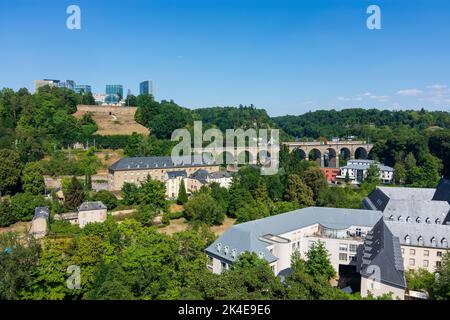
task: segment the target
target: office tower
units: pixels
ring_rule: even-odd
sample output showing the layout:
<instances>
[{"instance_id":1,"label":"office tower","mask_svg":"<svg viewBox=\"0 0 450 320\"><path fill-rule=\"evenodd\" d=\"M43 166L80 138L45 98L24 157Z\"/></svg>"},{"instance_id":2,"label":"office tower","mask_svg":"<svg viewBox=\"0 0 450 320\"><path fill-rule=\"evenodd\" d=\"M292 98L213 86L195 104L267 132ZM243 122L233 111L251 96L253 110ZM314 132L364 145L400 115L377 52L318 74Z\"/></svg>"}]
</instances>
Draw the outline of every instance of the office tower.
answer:
<instances>
[{"instance_id":1,"label":"office tower","mask_svg":"<svg viewBox=\"0 0 450 320\"><path fill-rule=\"evenodd\" d=\"M140 83L140 93L141 95L145 94L149 94L153 95L153 82L151 81L147 80Z\"/></svg>"},{"instance_id":2,"label":"office tower","mask_svg":"<svg viewBox=\"0 0 450 320\"><path fill-rule=\"evenodd\" d=\"M74 89L75 92L78 93L82 93L80 92L87 93L92 93L92 89L90 85L76 85Z\"/></svg>"},{"instance_id":3,"label":"office tower","mask_svg":"<svg viewBox=\"0 0 450 320\"><path fill-rule=\"evenodd\" d=\"M118 103L119 101L123 99L123 86L121 85L106 85L106 97L105 101L112 104L114 103Z\"/></svg>"}]
</instances>

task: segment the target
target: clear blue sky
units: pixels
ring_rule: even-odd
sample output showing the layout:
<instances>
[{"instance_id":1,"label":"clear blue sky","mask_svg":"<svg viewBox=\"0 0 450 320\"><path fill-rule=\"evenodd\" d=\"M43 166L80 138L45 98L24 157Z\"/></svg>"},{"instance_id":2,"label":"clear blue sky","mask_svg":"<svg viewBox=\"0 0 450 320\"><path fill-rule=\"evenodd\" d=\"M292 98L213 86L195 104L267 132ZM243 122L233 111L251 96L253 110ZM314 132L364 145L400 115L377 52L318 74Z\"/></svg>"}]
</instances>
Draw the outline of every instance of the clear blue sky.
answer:
<instances>
[{"instance_id":1,"label":"clear blue sky","mask_svg":"<svg viewBox=\"0 0 450 320\"><path fill-rule=\"evenodd\" d=\"M43 78L72 79L81 84L91 84L96 93L104 93L106 83L122 84L136 94L139 82L146 79L153 79L156 99L173 99L179 104L191 108L245 104L266 108L271 115L300 114L310 110L351 107L375 107L393 109L423 107L438 110L450 110L450 1L444 0L403 1L325 0L286 1L282 0L107 0L71 1L59 0L0 0L0 87L27 88L33 91L33 80ZM382 12L382 30L368 30L366 26L366 9L371 4L380 5ZM66 25L66 9L71 3L81 7L81 30L67 30Z\"/></svg>"}]
</instances>

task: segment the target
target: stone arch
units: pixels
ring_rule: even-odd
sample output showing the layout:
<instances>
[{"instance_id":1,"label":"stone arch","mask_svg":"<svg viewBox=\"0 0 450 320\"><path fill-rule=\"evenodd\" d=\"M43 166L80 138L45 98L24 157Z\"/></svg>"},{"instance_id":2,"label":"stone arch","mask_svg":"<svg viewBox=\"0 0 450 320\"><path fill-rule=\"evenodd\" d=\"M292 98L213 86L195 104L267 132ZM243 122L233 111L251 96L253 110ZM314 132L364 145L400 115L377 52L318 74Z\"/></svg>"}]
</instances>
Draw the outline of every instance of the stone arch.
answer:
<instances>
[{"instance_id":1,"label":"stone arch","mask_svg":"<svg viewBox=\"0 0 450 320\"><path fill-rule=\"evenodd\" d=\"M322 152L318 149L314 148L310 150L308 154L308 159L311 161L316 161L320 167L321 166L323 165L323 157Z\"/></svg>"},{"instance_id":2,"label":"stone arch","mask_svg":"<svg viewBox=\"0 0 450 320\"><path fill-rule=\"evenodd\" d=\"M307 160L307 158L308 158L306 153L303 149L299 148L297 148L292 151L292 155L293 154L295 160Z\"/></svg>"},{"instance_id":3,"label":"stone arch","mask_svg":"<svg viewBox=\"0 0 450 320\"><path fill-rule=\"evenodd\" d=\"M221 164L224 165L234 165L235 163L235 159L234 154L228 151L224 151L219 154L218 155L217 160L218 162L221 161Z\"/></svg>"},{"instance_id":4,"label":"stone arch","mask_svg":"<svg viewBox=\"0 0 450 320\"><path fill-rule=\"evenodd\" d=\"M242 164L254 164L254 158L252 154L248 150L244 150L239 153L237 157L237 164L241 165Z\"/></svg>"},{"instance_id":5,"label":"stone arch","mask_svg":"<svg viewBox=\"0 0 450 320\"><path fill-rule=\"evenodd\" d=\"M324 166L327 167L331 167L333 168L338 167L338 158L336 150L333 148L327 148L324 153Z\"/></svg>"},{"instance_id":6,"label":"stone arch","mask_svg":"<svg viewBox=\"0 0 450 320\"><path fill-rule=\"evenodd\" d=\"M257 164L265 166L270 165L271 161L271 157L272 157L271 153L267 150L262 150L257 153Z\"/></svg>"},{"instance_id":7,"label":"stone arch","mask_svg":"<svg viewBox=\"0 0 450 320\"><path fill-rule=\"evenodd\" d=\"M355 159L367 159L368 155L368 154L367 150L363 147L358 147L357 149L356 147L355 153L354 155Z\"/></svg>"},{"instance_id":8,"label":"stone arch","mask_svg":"<svg viewBox=\"0 0 450 320\"><path fill-rule=\"evenodd\" d=\"M340 149L340 153L339 155L340 159L346 160L350 160L351 158L351 154L352 156L350 149L346 147L344 147Z\"/></svg>"}]
</instances>

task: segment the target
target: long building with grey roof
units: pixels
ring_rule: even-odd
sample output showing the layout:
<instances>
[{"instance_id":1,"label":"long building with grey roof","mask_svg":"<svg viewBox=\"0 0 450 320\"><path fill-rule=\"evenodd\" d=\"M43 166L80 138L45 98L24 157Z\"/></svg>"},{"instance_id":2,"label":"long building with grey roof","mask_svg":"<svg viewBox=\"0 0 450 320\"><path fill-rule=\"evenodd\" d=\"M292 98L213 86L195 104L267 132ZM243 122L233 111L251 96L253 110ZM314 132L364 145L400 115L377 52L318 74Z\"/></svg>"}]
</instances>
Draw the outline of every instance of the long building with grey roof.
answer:
<instances>
[{"instance_id":1,"label":"long building with grey roof","mask_svg":"<svg viewBox=\"0 0 450 320\"><path fill-rule=\"evenodd\" d=\"M361 295L366 296L370 291L375 295L391 292L395 297L404 298L405 282L401 260L400 242L387 228L384 223L382 212L373 210L344 209L311 207L235 225L204 250L209 258L208 267L213 273L221 273L230 268L243 252L254 252L262 259L267 261L275 274L283 278L290 274L291 260L292 254L297 251L304 257L314 243L321 241L329 252L330 261L338 274L341 267L351 267L362 272L361 285ZM373 286L368 274L369 265L380 262L381 272L377 280L380 288ZM369 243L374 245L369 249ZM370 257L366 254L371 251Z\"/></svg>"},{"instance_id":2,"label":"long building with grey roof","mask_svg":"<svg viewBox=\"0 0 450 320\"><path fill-rule=\"evenodd\" d=\"M117 191L121 190L124 183L128 183L139 184L145 181L147 177L164 182L167 176L166 173L177 171L185 171L188 176L199 170L204 170L208 172L214 172L219 171L220 167L213 162L205 160L201 156L183 157L178 157L163 156L159 157L129 157L121 159L109 167L108 183L110 191Z\"/></svg>"}]
</instances>

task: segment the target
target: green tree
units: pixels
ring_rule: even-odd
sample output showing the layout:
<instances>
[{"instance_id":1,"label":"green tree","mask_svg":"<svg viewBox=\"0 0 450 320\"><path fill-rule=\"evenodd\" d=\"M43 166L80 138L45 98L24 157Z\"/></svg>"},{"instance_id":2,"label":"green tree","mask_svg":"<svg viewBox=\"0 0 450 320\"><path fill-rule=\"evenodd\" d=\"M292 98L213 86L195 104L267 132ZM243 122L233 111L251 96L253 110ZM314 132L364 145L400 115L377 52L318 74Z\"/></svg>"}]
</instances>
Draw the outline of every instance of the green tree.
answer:
<instances>
[{"instance_id":1,"label":"green tree","mask_svg":"<svg viewBox=\"0 0 450 320\"><path fill-rule=\"evenodd\" d=\"M406 281L408 289L418 291L424 291L428 293L431 298L433 295L433 291L435 283L435 274L431 273L425 269L420 269L418 270L408 270L405 274Z\"/></svg>"},{"instance_id":2,"label":"green tree","mask_svg":"<svg viewBox=\"0 0 450 320\"><path fill-rule=\"evenodd\" d=\"M67 193L64 194L65 200L65 206L70 210L76 210L76 209L85 199L86 198L85 193L81 184L79 180L74 176L73 176L67 189Z\"/></svg>"},{"instance_id":3,"label":"green tree","mask_svg":"<svg viewBox=\"0 0 450 320\"><path fill-rule=\"evenodd\" d=\"M122 203L125 205L131 205L138 204L139 202L139 188L134 184L125 182L122 187Z\"/></svg>"},{"instance_id":4,"label":"green tree","mask_svg":"<svg viewBox=\"0 0 450 320\"><path fill-rule=\"evenodd\" d=\"M5 198L0 198L0 227L6 227L18 221L11 207L11 202L10 197L3 197Z\"/></svg>"},{"instance_id":5,"label":"green tree","mask_svg":"<svg viewBox=\"0 0 450 320\"><path fill-rule=\"evenodd\" d=\"M20 187L20 182L22 170L22 164L20 160L20 155L15 151L6 149L2 149L0 152L0 194L2 195L15 193Z\"/></svg>"},{"instance_id":6,"label":"green tree","mask_svg":"<svg viewBox=\"0 0 450 320\"><path fill-rule=\"evenodd\" d=\"M144 205L152 205L158 208L165 210L167 205L165 198L166 189L164 184L162 182L153 179L149 176L146 181L142 183L139 189L139 204Z\"/></svg>"},{"instance_id":7,"label":"green tree","mask_svg":"<svg viewBox=\"0 0 450 320\"><path fill-rule=\"evenodd\" d=\"M397 162L394 167L394 177L395 183L399 184L403 184L405 182L406 176L406 171L404 165L399 162Z\"/></svg>"},{"instance_id":8,"label":"green tree","mask_svg":"<svg viewBox=\"0 0 450 320\"><path fill-rule=\"evenodd\" d=\"M49 204L47 200L45 199L43 195L34 195L30 193L16 193L11 199L11 209L16 221L28 221L32 219L34 215L35 208L38 207L48 206Z\"/></svg>"},{"instance_id":9,"label":"green tree","mask_svg":"<svg viewBox=\"0 0 450 320\"><path fill-rule=\"evenodd\" d=\"M0 300L17 300L21 298L21 293L30 283L32 279L32 274L38 264L39 255L41 251L40 245L30 237L20 237L16 234L12 233L4 233L0 235L0 280Z\"/></svg>"},{"instance_id":10,"label":"green tree","mask_svg":"<svg viewBox=\"0 0 450 320\"><path fill-rule=\"evenodd\" d=\"M329 257L329 253L326 249L324 243L320 241L313 243L306 255L307 255L306 265L305 263L306 270L310 275L317 279L318 278L323 277L328 280L336 276L336 272L330 262Z\"/></svg>"},{"instance_id":11,"label":"green tree","mask_svg":"<svg viewBox=\"0 0 450 320\"><path fill-rule=\"evenodd\" d=\"M36 195L40 194L44 194L45 190L45 183L43 175L43 170L42 165L38 162L31 162L26 164L22 173L22 181L23 185L22 187L24 191Z\"/></svg>"},{"instance_id":12,"label":"green tree","mask_svg":"<svg viewBox=\"0 0 450 320\"><path fill-rule=\"evenodd\" d=\"M305 184L299 176L295 174L291 174L288 178L287 185L284 197L287 201L295 202L298 206L302 207L306 207L314 205L313 194L312 190Z\"/></svg>"},{"instance_id":13,"label":"green tree","mask_svg":"<svg viewBox=\"0 0 450 320\"><path fill-rule=\"evenodd\" d=\"M105 204L109 211L117 207L118 201L116 196L112 192L105 190L100 190L100 191L96 193L93 197L94 202L95 201L100 201Z\"/></svg>"},{"instance_id":14,"label":"green tree","mask_svg":"<svg viewBox=\"0 0 450 320\"><path fill-rule=\"evenodd\" d=\"M450 300L450 255L447 251L443 256L441 260L441 264L436 268L436 280L435 284L433 288L433 293L432 298L439 300Z\"/></svg>"},{"instance_id":15,"label":"green tree","mask_svg":"<svg viewBox=\"0 0 450 320\"><path fill-rule=\"evenodd\" d=\"M188 198L185 186L184 179L182 179L181 182L177 199L177 203L180 205L183 205L187 203L188 199Z\"/></svg>"},{"instance_id":16,"label":"green tree","mask_svg":"<svg viewBox=\"0 0 450 320\"><path fill-rule=\"evenodd\" d=\"M304 182L313 192L313 199L316 200L324 190L326 190L327 186L328 186L326 178L324 172L318 167L311 167L304 171L304 172L302 177Z\"/></svg>"},{"instance_id":17,"label":"green tree","mask_svg":"<svg viewBox=\"0 0 450 320\"><path fill-rule=\"evenodd\" d=\"M185 214L186 218L193 221L197 221L205 223L209 225L222 223L225 217L223 209L219 205L215 199L210 195L206 193L197 193L186 203L185 208Z\"/></svg>"},{"instance_id":18,"label":"green tree","mask_svg":"<svg viewBox=\"0 0 450 320\"><path fill-rule=\"evenodd\" d=\"M364 182L371 184L378 183L380 180L380 173L379 166L376 164L371 164L368 169L367 172L367 173L364 179Z\"/></svg>"}]
</instances>

